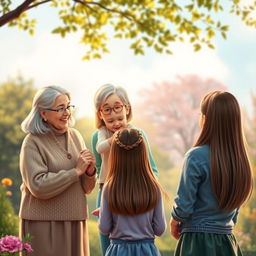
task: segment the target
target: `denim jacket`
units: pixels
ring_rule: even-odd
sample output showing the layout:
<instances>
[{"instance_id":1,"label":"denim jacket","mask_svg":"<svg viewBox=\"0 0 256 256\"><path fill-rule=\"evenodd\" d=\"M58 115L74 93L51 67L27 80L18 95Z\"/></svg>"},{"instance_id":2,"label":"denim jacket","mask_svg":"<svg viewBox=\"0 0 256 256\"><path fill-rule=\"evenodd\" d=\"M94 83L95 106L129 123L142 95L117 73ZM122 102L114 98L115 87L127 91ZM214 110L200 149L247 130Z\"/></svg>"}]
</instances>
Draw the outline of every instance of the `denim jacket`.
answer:
<instances>
[{"instance_id":1,"label":"denim jacket","mask_svg":"<svg viewBox=\"0 0 256 256\"><path fill-rule=\"evenodd\" d=\"M202 232L222 234L228 234L232 233L232 230L237 221L238 209L231 211L224 211L219 208L217 199L212 189L210 167L210 151L208 145L205 145L193 148L186 153L182 170L181 178L179 183L177 195L174 199L175 203L171 213L173 218L181 223L181 232Z\"/></svg>"}]
</instances>

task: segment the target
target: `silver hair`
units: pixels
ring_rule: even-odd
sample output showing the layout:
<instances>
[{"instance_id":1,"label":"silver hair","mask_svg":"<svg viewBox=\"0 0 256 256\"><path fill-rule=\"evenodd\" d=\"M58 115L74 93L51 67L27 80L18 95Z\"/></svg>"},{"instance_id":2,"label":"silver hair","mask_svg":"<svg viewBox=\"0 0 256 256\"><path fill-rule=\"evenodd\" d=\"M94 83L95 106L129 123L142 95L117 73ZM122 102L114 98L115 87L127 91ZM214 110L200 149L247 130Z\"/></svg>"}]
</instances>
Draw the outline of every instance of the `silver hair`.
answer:
<instances>
[{"instance_id":1,"label":"silver hair","mask_svg":"<svg viewBox=\"0 0 256 256\"><path fill-rule=\"evenodd\" d=\"M45 122L41 116L40 111L42 109L47 109L52 107L56 99L59 95L66 94L70 101L71 98L70 93L65 89L58 86L50 85L52 86L46 86L38 90L34 97L31 110L27 117L25 118L21 124L21 129L26 133L30 133L40 135L38 134L43 134L47 133L50 129L47 123L48 122ZM73 126L75 121L72 115L71 116L69 120L69 126Z\"/></svg>"},{"instance_id":2,"label":"silver hair","mask_svg":"<svg viewBox=\"0 0 256 256\"><path fill-rule=\"evenodd\" d=\"M123 87L119 86L115 86L111 84L104 84L97 90L94 97L95 114L96 123L96 127L99 128L105 125L103 119L102 121L99 117L99 112L102 105L107 99L110 96L114 94L116 94L121 100L124 105L129 108L129 112L127 115L127 121L130 121L132 118L132 109L130 101L128 95L126 91Z\"/></svg>"}]
</instances>

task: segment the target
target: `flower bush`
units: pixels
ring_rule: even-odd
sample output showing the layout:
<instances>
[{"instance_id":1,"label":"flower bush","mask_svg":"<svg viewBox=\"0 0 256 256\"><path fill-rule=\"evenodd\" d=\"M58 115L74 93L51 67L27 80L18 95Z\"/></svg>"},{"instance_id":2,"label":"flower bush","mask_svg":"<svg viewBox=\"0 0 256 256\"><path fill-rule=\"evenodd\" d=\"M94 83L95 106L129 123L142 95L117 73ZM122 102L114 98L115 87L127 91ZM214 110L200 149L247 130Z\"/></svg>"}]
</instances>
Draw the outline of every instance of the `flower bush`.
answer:
<instances>
[{"instance_id":1,"label":"flower bush","mask_svg":"<svg viewBox=\"0 0 256 256\"><path fill-rule=\"evenodd\" d=\"M33 250L30 244L26 242L23 243L19 237L14 236L10 235L3 236L5 237L0 238L0 254L1 256L16 255L18 256L20 251L21 252L24 251L28 252L28 253L33 251ZM27 239L26 240L27 242Z\"/></svg>"},{"instance_id":2,"label":"flower bush","mask_svg":"<svg viewBox=\"0 0 256 256\"><path fill-rule=\"evenodd\" d=\"M18 235L19 221L18 217L15 213L11 202L9 193L7 190L7 185L11 185L12 184L12 180L8 178L3 178L5 179L0 180L0 238L5 235L12 235L16 236Z\"/></svg>"}]
</instances>

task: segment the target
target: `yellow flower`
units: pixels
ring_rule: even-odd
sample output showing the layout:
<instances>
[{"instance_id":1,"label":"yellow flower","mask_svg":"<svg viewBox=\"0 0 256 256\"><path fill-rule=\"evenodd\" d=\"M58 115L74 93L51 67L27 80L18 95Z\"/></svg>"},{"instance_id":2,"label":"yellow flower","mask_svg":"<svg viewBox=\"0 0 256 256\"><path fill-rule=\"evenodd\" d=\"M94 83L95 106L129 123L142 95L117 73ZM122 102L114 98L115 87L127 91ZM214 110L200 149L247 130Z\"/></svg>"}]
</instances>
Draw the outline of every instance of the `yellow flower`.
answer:
<instances>
[{"instance_id":1,"label":"yellow flower","mask_svg":"<svg viewBox=\"0 0 256 256\"><path fill-rule=\"evenodd\" d=\"M11 186L13 183L11 179L9 178L3 178L1 181L2 185L7 186Z\"/></svg>"}]
</instances>

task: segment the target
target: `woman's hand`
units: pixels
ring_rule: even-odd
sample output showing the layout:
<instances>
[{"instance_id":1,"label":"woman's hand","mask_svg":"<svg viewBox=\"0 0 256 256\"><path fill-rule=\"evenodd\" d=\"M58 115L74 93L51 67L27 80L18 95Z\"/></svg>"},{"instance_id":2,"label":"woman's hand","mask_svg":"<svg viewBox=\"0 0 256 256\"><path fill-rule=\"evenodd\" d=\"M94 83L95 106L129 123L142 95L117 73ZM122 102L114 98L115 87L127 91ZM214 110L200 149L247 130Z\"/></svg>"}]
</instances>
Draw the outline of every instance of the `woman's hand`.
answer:
<instances>
[{"instance_id":1,"label":"woman's hand","mask_svg":"<svg viewBox=\"0 0 256 256\"><path fill-rule=\"evenodd\" d=\"M85 173L91 164L92 165L94 166L93 169L94 171L95 164L95 159L92 153L88 150L84 150L82 151L81 151L77 161L76 169L77 173L79 176ZM93 164L94 162L94 165Z\"/></svg>"},{"instance_id":2,"label":"woman's hand","mask_svg":"<svg viewBox=\"0 0 256 256\"><path fill-rule=\"evenodd\" d=\"M99 217L100 212L100 208L98 208L94 210L90 213L93 215Z\"/></svg>"},{"instance_id":3,"label":"woman's hand","mask_svg":"<svg viewBox=\"0 0 256 256\"><path fill-rule=\"evenodd\" d=\"M179 222L172 218L170 221L169 226L170 224L170 230L171 234L174 238L178 240L179 239L181 234L180 231L180 222Z\"/></svg>"},{"instance_id":4,"label":"woman's hand","mask_svg":"<svg viewBox=\"0 0 256 256\"><path fill-rule=\"evenodd\" d=\"M95 174L95 170L96 160L93 154L93 153L88 150L84 150L82 151L81 152L82 156L84 156L86 160L87 160L89 164L86 169L86 174L90 176L93 176Z\"/></svg>"}]
</instances>

